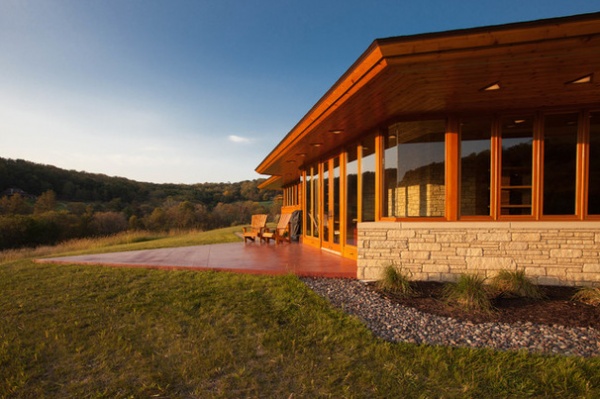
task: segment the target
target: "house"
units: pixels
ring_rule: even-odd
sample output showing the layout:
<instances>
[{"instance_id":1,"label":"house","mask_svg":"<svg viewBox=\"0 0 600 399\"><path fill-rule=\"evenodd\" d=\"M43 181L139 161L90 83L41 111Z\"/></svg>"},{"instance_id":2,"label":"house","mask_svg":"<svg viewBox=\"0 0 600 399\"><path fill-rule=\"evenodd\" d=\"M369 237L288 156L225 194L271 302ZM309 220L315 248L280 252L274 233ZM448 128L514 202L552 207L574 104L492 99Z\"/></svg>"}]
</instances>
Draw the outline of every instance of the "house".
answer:
<instances>
[{"instance_id":1,"label":"house","mask_svg":"<svg viewBox=\"0 0 600 399\"><path fill-rule=\"evenodd\" d=\"M600 284L600 12L562 18L376 40L291 130L255 170L270 177L261 187L282 189L284 198L283 212L303 211L302 245L312 245L356 260L359 279L377 279L385 266L393 264L410 271L415 279L450 281L462 273L480 273L490 277L501 269L522 269L539 284Z\"/></svg>"}]
</instances>

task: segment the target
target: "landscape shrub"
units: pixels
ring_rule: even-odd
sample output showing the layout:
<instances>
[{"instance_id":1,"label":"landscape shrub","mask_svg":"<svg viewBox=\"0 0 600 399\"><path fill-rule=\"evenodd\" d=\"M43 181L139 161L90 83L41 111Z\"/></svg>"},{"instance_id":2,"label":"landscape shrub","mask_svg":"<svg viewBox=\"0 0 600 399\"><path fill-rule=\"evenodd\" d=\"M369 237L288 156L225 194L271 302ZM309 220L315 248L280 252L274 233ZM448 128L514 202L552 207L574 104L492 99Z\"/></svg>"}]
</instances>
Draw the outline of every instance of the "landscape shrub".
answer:
<instances>
[{"instance_id":1,"label":"landscape shrub","mask_svg":"<svg viewBox=\"0 0 600 399\"><path fill-rule=\"evenodd\" d=\"M410 280L409 274L404 272L393 265L387 265L382 272L382 278L377 283L377 287L382 290L388 292L404 297L414 296L416 292Z\"/></svg>"},{"instance_id":2,"label":"landscape shrub","mask_svg":"<svg viewBox=\"0 0 600 399\"><path fill-rule=\"evenodd\" d=\"M479 275L462 274L459 278L456 283L447 283L443 290L443 296L448 303L462 308L467 311L492 312L493 309L489 295L489 290L485 283L485 278Z\"/></svg>"},{"instance_id":3,"label":"landscape shrub","mask_svg":"<svg viewBox=\"0 0 600 399\"><path fill-rule=\"evenodd\" d=\"M527 278L524 270L508 271L510 270L502 270L491 280L491 286L496 296L500 296L516 298L543 299L544 295L540 287L533 283Z\"/></svg>"},{"instance_id":4,"label":"landscape shrub","mask_svg":"<svg viewBox=\"0 0 600 399\"><path fill-rule=\"evenodd\" d=\"M574 300L581 302L586 303L593 306L600 306L600 287L584 287L579 289L573 297L573 301Z\"/></svg>"}]
</instances>

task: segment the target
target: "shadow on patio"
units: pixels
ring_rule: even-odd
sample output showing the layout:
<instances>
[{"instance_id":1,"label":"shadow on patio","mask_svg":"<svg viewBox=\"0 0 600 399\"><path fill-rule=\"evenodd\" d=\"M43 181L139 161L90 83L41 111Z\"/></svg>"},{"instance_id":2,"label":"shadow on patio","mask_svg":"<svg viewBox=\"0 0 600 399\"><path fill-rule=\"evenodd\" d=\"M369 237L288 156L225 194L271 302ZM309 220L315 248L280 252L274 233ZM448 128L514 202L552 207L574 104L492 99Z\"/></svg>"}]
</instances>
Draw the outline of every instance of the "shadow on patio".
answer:
<instances>
[{"instance_id":1,"label":"shadow on patio","mask_svg":"<svg viewBox=\"0 0 600 399\"><path fill-rule=\"evenodd\" d=\"M156 249L124 252L38 259L39 263L95 264L109 266L173 269L219 270L243 273L276 275L291 273L301 276L310 276L356 278L357 269L355 261L308 246L295 243L279 245L235 242L237 243L218 244L173 248Z\"/></svg>"}]
</instances>

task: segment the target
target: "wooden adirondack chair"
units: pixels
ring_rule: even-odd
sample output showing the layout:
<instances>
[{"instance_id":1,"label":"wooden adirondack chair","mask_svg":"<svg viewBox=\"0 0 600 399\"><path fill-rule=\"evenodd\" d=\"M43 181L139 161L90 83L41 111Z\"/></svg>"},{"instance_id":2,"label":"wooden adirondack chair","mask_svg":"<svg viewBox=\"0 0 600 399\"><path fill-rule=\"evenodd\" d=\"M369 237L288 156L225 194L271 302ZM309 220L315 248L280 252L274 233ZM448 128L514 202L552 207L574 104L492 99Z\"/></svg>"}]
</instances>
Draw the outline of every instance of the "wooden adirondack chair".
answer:
<instances>
[{"instance_id":1,"label":"wooden adirondack chair","mask_svg":"<svg viewBox=\"0 0 600 399\"><path fill-rule=\"evenodd\" d=\"M257 237L260 239L266 228L267 218L268 215L264 214L258 214L252 215L251 226L249 227L243 227L243 232L244 242L246 243L248 239L254 241Z\"/></svg>"},{"instance_id":2,"label":"wooden adirondack chair","mask_svg":"<svg viewBox=\"0 0 600 399\"><path fill-rule=\"evenodd\" d=\"M272 231L267 228L263 234L260 240L265 240L268 244L270 241L270 239L275 239L276 244L285 241L291 242L291 237L290 221L292 214L288 213L286 214L281 214L276 228Z\"/></svg>"}]
</instances>

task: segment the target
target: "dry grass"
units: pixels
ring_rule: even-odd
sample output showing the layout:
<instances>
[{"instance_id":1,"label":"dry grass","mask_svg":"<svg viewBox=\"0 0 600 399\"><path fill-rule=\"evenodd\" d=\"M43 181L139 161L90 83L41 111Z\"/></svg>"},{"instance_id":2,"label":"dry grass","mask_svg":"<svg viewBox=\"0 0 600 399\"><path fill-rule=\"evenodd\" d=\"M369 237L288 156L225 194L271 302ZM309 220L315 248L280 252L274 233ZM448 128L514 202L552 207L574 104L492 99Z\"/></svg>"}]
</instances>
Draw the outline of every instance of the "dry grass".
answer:
<instances>
[{"instance_id":1,"label":"dry grass","mask_svg":"<svg viewBox=\"0 0 600 399\"><path fill-rule=\"evenodd\" d=\"M600 287L583 287L574 295L573 300L581 302L586 303L593 306L600 306Z\"/></svg>"},{"instance_id":2,"label":"dry grass","mask_svg":"<svg viewBox=\"0 0 600 399\"><path fill-rule=\"evenodd\" d=\"M502 270L491 280L491 288L494 290L495 294L507 297L513 297L535 299L541 299L545 296L541 289L527 278L524 270L511 271L507 270Z\"/></svg>"},{"instance_id":3,"label":"dry grass","mask_svg":"<svg viewBox=\"0 0 600 399\"><path fill-rule=\"evenodd\" d=\"M463 274L459 278L456 283L447 283L444 289L444 296L447 302L460 307L468 311L487 312L493 311L488 288L485 284L485 278L478 275Z\"/></svg>"},{"instance_id":4,"label":"dry grass","mask_svg":"<svg viewBox=\"0 0 600 399\"><path fill-rule=\"evenodd\" d=\"M399 269L393 265L388 265L383 270L381 279L377 281L377 287L381 290L392 293L401 297L407 297L414 296L416 292L411 282L409 274Z\"/></svg>"}]
</instances>

